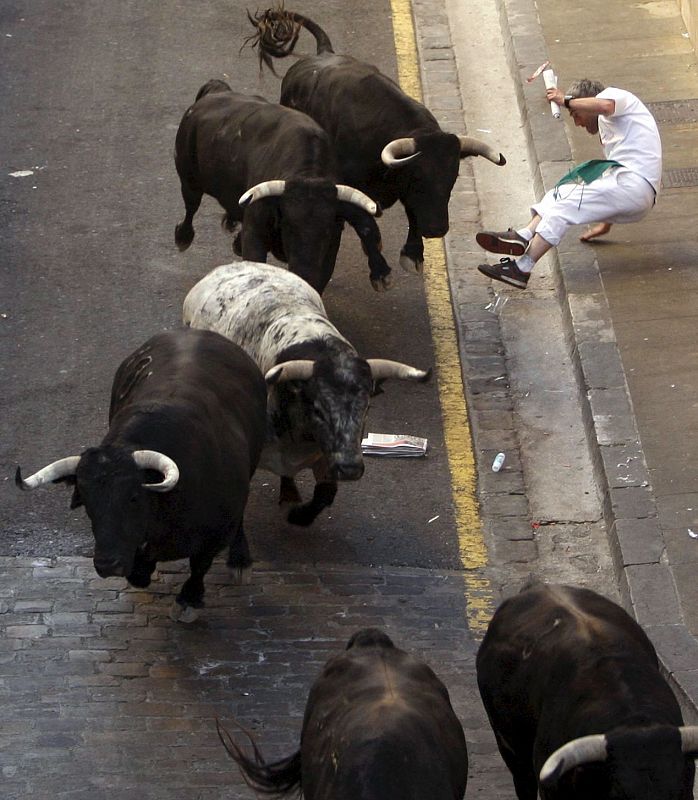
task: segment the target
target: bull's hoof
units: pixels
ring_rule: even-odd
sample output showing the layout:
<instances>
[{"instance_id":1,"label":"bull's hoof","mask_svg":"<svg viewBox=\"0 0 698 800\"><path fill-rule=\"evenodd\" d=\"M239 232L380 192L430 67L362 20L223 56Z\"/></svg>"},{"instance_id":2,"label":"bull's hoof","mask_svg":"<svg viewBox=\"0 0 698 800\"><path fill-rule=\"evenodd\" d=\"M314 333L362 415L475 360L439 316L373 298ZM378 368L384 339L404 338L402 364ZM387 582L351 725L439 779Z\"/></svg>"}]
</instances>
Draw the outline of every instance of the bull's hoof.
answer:
<instances>
[{"instance_id":1,"label":"bull's hoof","mask_svg":"<svg viewBox=\"0 0 698 800\"><path fill-rule=\"evenodd\" d=\"M282 477L280 486L279 497L279 505L288 504L296 504L302 502L302 498L293 478L284 478Z\"/></svg>"},{"instance_id":2,"label":"bull's hoof","mask_svg":"<svg viewBox=\"0 0 698 800\"><path fill-rule=\"evenodd\" d=\"M228 565L228 567L233 584L238 585L250 585L252 581L252 566L246 566L236 565L238 566Z\"/></svg>"},{"instance_id":3,"label":"bull's hoof","mask_svg":"<svg viewBox=\"0 0 698 800\"><path fill-rule=\"evenodd\" d=\"M388 290L392 287L393 283L393 278L392 274L388 274L383 276L370 278L371 284L373 288L376 292L384 292Z\"/></svg>"},{"instance_id":4,"label":"bull's hoof","mask_svg":"<svg viewBox=\"0 0 698 800\"><path fill-rule=\"evenodd\" d=\"M287 519L289 523L303 527L307 527L311 525L315 519L317 515L316 511L307 507L307 506L302 505L291 509L287 515Z\"/></svg>"},{"instance_id":5,"label":"bull's hoof","mask_svg":"<svg viewBox=\"0 0 698 800\"><path fill-rule=\"evenodd\" d=\"M129 574L127 578L128 583L135 588L143 589L148 587L150 585L152 578L152 573L136 573Z\"/></svg>"},{"instance_id":6,"label":"bull's hoof","mask_svg":"<svg viewBox=\"0 0 698 800\"><path fill-rule=\"evenodd\" d=\"M185 226L181 223L178 223L175 228L175 243L181 253L187 250L193 241L195 233L193 228Z\"/></svg>"},{"instance_id":7,"label":"bull's hoof","mask_svg":"<svg viewBox=\"0 0 698 800\"><path fill-rule=\"evenodd\" d=\"M415 272L418 274L423 274L424 260L415 259L402 252L399 259L400 267L407 272Z\"/></svg>"},{"instance_id":8,"label":"bull's hoof","mask_svg":"<svg viewBox=\"0 0 698 800\"><path fill-rule=\"evenodd\" d=\"M197 620L201 610L188 605L182 605L175 600L170 609L169 616L174 621L188 624Z\"/></svg>"}]
</instances>

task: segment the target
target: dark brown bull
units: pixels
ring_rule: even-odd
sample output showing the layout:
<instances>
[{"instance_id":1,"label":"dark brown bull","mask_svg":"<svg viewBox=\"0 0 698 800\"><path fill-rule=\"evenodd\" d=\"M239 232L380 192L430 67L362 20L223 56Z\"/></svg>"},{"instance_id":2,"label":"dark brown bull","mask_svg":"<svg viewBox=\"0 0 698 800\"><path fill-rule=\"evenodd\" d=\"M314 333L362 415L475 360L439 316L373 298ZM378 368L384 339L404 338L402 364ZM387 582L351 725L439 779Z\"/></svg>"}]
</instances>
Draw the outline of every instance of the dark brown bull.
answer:
<instances>
[{"instance_id":1,"label":"dark brown bull","mask_svg":"<svg viewBox=\"0 0 698 800\"><path fill-rule=\"evenodd\" d=\"M347 55L335 54L328 36L318 24L300 14L277 7L249 17L258 32L247 40L259 48L260 61L273 69L272 58L281 58L292 54L301 28L308 30L317 42L317 55L300 57L282 79L280 103L308 114L327 131L339 160L341 181L364 191L385 209L399 200L403 204L409 223L407 239L401 251L400 264L407 270L422 271L424 254L422 238L443 237L449 229L448 202L458 174L460 160L468 156L483 156L499 166L506 163L504 156L483 141L442 131L436 119L424 105L412 98L374 66Z\"/></svg>"},{"instance_id":2,"label":"dark brown bull","mask_svg":"<svg viewBox=\"0 0 698 800\"><path fill-rule=\"evenodd\" d=\"M477 655L477 681L502 756L511 771L519 800L552 800L692 800L694 761L698 748L698 727L684 727L679 705L659 669L656 652L643 630L621 607L589 589L535 583L504 602L496 611Z\"/></svg>"},{"instance_id":3,"label":"dark brown bull","mask_svg":"<svg viewBox=\"0 0 698 800\"><path fill-rule=\"evenodd\" d=\"M223 743L252 789L269 794L286 794L298 791L307 800L462 800L466 789L468 761L466 745L462 727L452 708L446 687L424 662L395 647L389 637L378 629L371 628L358 631L350 640L344 653L329 660L311 689L306 706L299 751L274 763L265 763L255 745L255 759L248 758L228 734L219 729Z\"/></svg>"},{"instance_id":4,"label":"dark brown bull","mask_svg":"<svg viewBox=\"0 0 698 800\"><path fill-rule=\"evenodd\" d=\"M100 577L123 576L135 587L148 587L157 562L189 557L191 574L177 597L176 618L191 622L204 599L204 577L217 553L229 546L228 563L240 580L252 564L242 522L251 478L259 460L266 432L266 385L260 370L241 348L216 333L184 329L152 337L120 365L113 382L108 432L100 445L53 463L24 480L18 467L16 480L21 489L30 489L62 481L74 486L71 509L84 504L95 537L94 566Z\"/></svg>"},{"instance_id":5,"label":"dark brown bull","mask_svg":"<svg viewBox=\"0 0 698 800\"><path fill-rule=\"evenodd\" d=\"M306 115L267 101L261 97L235 93L224 81L211 80L200 89L194 104L187 110L180 124L175 143L175 161L186 211L184 220L175 227L175 241L180 250L187 250L194 237L193 218L205 193L214 197L227 212L223 223L232 231L240 222L243 228L234 241L236 253L249 261L265 262L269 251L321 294L332 274L345 220L354 227L368 256L371 280L376 288L388 288L390 269L380 252L381 238L373 216L381 213L377 204L361 192L338 182L338 166L329 138L320 126Z\"/></svg>"}]
</instances>

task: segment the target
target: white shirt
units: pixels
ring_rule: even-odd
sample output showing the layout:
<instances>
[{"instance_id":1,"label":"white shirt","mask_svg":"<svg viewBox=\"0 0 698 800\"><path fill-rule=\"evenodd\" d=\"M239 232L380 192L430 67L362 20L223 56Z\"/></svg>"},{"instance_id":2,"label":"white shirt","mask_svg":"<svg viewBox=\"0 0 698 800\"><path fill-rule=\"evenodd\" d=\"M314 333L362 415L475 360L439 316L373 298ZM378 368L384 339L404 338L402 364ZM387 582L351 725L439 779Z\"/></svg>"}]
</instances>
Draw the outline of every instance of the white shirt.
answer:
<instances>
[{"instance_id":1,"label":"white shirt","mask_svg":"<svg viewBox=\"0 0 698 800\"><path fill-rule=\"evenodd\" d=\"M658 194L660 186L662 171L662 150L660 136L655 119L644 104L633 94L625 90L609 87L597 95L597 99L612 99L615 103L614 113L610 115L599 115L598 120L600 139L607 159L617 161L646 179Z\"/></svg>"}]
</instances>

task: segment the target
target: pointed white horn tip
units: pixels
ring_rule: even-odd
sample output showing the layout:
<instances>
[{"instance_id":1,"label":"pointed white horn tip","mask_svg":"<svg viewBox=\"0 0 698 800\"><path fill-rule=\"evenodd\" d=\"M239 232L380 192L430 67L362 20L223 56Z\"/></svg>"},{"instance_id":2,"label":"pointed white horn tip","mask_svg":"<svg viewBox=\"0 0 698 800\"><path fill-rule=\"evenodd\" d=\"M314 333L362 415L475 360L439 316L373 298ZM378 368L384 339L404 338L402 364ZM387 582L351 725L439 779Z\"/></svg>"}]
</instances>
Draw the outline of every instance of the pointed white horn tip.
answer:
<instances>
[{"instance_id":1,"label":"pointed white horn tip","mask_svg":"<svg viewBox=\"0 0 698 800\"><path fill-rule=\"evenodd\" d=\"M18 465L15 475L15 482L18 487L23 490L32 490L46 484L56 481L67 476L74 475L81 456L69 456L61 459L43 468L25 479L22 478L21 469Z\"/></svg>"},{"instance_id":2,"label":"pointed white horn tip","mask_svg":"<svg viewBox=\"0 0 698 800\"><path fill-rule=\"evenodd\" d=\"M253 197L254 192L253 188L245 192L239 199L238 204L240 207L244 207L250 203Z\"/></svg>"},{"instance_id":3,"label":"pointed white horn tip","mask_svg":"<svg viewBox=\"0 0 698 800\"><path fill-rule=\"evenodd\" d=\"M279 379L283 370L283 364L277 365L269 369L265 374L265 380L268 385L273 385L278 382Z\"/></svg>"}]
</instances>

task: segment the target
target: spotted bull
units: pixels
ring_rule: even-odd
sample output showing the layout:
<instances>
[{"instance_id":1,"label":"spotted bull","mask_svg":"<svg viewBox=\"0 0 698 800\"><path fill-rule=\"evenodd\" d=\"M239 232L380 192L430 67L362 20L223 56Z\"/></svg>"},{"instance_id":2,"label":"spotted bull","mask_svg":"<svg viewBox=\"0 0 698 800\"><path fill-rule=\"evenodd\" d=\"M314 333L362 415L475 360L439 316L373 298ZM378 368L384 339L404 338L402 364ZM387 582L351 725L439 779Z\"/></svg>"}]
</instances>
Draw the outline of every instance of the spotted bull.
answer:
<instances>
[{"instance_id":1,"label":"spotted bull","mask_svg":"<svg viewBox=\"0 0 698 800\"><path fill-rule=\"evenodd\" d=\"M321 126L304 114L258 97L236 93L223 81L211 80L201 88L193 105L186 111L178 129L175 146L175 162L185 206L185 218L175 228L175 241L180 250L188 249L194 237L193 219L205 193L214 197L225 210L224 225L232 231L241 222L242 228L235 240L236 253L246 259L265 263L269 251L321 293L332 275L345 220L356 230L368 257L371 281L376 289L388 288L391 269L380 252L381 238L374 216L380 213L380 207L362 192L337 182L338 166L329 138Z\"/></svg>"},{"instance_id":2,"label":"spotted bull","mask_svg":"<svg viewBox=\"0 0 698 800\"><path fill-rule=\"evenodd\" d=\"M619 606L589 589L534 583L504 602L496 611L477 655L477 677L480 690L502 757L511 771L519 800L535 800L539 791L542 800L690 800L693 796L694 762L698 749L698 728L684 726L679 706L659 667L655 650L642 628Z\"/></svg>"},{"instance_id":3,"label":"spotted bull","mask_svg":"<svg viewBox=\"0 0 698 800\"><path fill-rule=\"evenodd\" d=\"M424 252L422 238L443 237L449 229L448 202L459 171L459 161L468 156L482 156L499 166L506 163L505 157L483 141L442 131L436 119L424 105L409 96L394 82L373 66L348 55L335 54L329 37L317 23L297 13L284 10L281 6L248 17L257 30L247 41L259 49L260 63L265 63L273 70L273 58L281 58L292 54L302 27L316 39L316 56L300 56L286 73L281 84L281 104L308 114L327 131L337 153L342 181L361 190L386 209L399 200L405 208L409 226L407 238L401 252L400 264L407 270L422 271Z\"/></svg>"},{"instance_id":4,"label":"spotted bull","mask_svg":"<svg viewBox=\"0 0 698 800\"><path fill-rule=\"evenodd\" d=\"M250 479L259 461L266 429L266 385L257 365L239 347L216 333L183 329L154 336L122 363L113 380L108 432L100 445L52 463L24 480L18 467L16 481L21 489L34 489L45 484L65 482L74 487L71 509L84 504L95 538L94 568L101 577L124 576L133 587L148 587L157 562L189 557L191 573L177 597L174 616L188 622L196 617L196 609L203 605L204 577L217 553L229 546L228 563L240 580L252 564L242 522Z\"/></svg>"},{"instance_id":5,"label":"spotted bull","mask_svg":"<svg viewBox=\"0 0 698 800\"><path fill-rule=\"evenodd\" d=\"M312 687L306 705L299 749L290 756L267 764L253 741L256 759L249 758L230 735L219 726L219 733L224 745L251 787L263 794L300 794L308 800L463 800L467 781L468 756L462 727L452 708L447 689L427 664L395 646L389 637L380 630L369 628L355 633L348 643L345 652L330 659Z\"/></svg>"},{"instance_id":6,"label":"spotted bull","mask_svg":"<svg viewBox=\"0 0 698 800\"><path fill-rule=\"evenodd\" d=\"M192 288L184 301L184 322L193 326L217 331L241 346L255 361L265 376L270 388L268 408L270 436L259 465L281 476L281 501L299 503L301 499L293 478L303 468L312 468L316 481L312 500L291 509L288 518L294 524L309 525L322 510L333 502L339 480L359 480L364 470L361 446L362 431L374 382L389 378L424 381L430 373L393 361L361 358L351 344L330 322L318 293L296 275L278 267L245 261L217 267Z\"/></svg>"}]
</instances>

